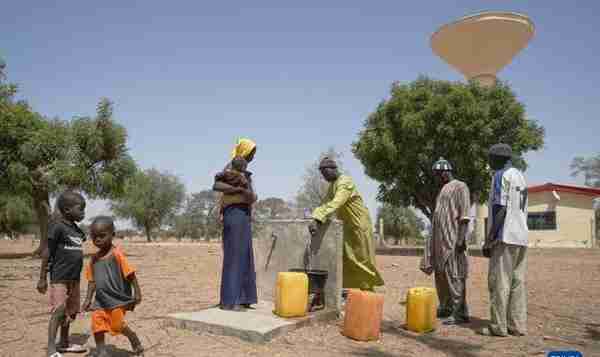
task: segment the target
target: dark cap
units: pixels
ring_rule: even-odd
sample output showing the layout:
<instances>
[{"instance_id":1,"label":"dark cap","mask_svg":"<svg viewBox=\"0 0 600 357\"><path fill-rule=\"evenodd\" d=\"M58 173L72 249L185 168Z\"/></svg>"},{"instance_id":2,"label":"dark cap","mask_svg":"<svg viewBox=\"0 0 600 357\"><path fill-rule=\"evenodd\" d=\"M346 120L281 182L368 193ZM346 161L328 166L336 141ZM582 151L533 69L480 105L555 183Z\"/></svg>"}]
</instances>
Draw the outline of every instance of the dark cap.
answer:
<instances>
[{"instance_id":1,"label":"dark cap","mask_svg":"<svg viewBox=\"0 0 600 357\"><path fill-rule=\"evenodd\" d=\"M335 160L332 159L328 157L324 157L320 162L319 167L319 169L326 168L337 168L337 164L336 164Z\"/></svg>"},{"instance_id":2,"label":"dark cap","mask_svg":"<svg viewBox=\"0 0 600 357\"><path fill-rule=\"evenodd\" d=\"M512 157L512 150L510 146L506 144L502 143L500 143L493 145L489 150L489 155L491 155L510 158Z\"/></svg>"}]
</instances>

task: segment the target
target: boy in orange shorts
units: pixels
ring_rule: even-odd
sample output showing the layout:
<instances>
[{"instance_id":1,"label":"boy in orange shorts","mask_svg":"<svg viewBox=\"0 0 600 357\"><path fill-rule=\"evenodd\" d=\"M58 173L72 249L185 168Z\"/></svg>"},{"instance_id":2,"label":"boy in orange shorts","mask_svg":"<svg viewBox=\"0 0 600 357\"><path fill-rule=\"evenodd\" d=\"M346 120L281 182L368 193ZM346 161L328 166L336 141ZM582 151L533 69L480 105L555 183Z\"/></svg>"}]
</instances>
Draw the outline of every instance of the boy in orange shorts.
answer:
<instances>
[{"instance_id":1,"label":"boy in orange shorts","mask_svg":"<svg viewBox=\"0 0 600 357\"><path fill-rule=\"evenodd\" d=\"M92 315L92 331L95 339L97 356L102 357L109 356L105 347L105 333L109 332L114 336L121 334L128 338L135 354L139 355L143 353L143 348L137 335L126 324L124 318L126 311L133 311L134 307L140 303L142 299L140 287L136 278L135 271L129 264L122 250L111 243L115 234L113 218L102 216L94 219L90 227L90 233L93 243L99 250L92 258L90 263L86 268L85 275L89 282L87 296L83 305L84 311L94 311Z\"/></svg>"}]
</instances>

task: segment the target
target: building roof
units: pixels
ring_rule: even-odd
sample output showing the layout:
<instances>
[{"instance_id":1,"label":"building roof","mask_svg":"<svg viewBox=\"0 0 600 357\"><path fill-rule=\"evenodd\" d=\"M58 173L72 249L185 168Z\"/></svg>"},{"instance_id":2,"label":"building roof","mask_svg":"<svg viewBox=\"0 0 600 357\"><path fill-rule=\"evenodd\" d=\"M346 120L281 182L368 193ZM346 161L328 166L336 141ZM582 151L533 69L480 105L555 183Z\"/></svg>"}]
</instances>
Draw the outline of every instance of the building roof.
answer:
<instances>
[{"instance_id":1,"label":"building roof","mask_svg":"<svg viewBox=\"0 0 600 357\"><path fill-rule=\"evenodd\" d=\"M546 184L528 187L528 192L531 193L553 191L570 193L583 195L591 197L600 197L600 188L595 188L583 186L566 185L562 184L546 183Z\"/></svg>"}]
</instances>

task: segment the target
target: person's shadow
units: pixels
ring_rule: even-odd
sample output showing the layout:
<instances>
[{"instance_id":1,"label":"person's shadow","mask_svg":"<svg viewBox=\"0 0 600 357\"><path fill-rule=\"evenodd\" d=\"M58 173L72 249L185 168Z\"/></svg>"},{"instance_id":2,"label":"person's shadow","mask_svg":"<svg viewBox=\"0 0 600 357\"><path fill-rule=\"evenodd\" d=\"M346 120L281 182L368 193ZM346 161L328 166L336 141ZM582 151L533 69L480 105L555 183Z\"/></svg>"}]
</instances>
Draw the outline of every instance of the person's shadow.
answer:
<instances>
[{"instance_id":1,"label":"person's shadow","mask_svg":"<svg viewBox=\"0 0 600 357\"><path fill-rule=\"evenodd\" d=\"M136 354L131 351L130 351L115 347L114 345L107 344L106 347L107 353L108 351L108 356L115 357L125 357L136 356ZM93 357L91 356L96 356L95 352L96 350L95 348L91 348L89 352L86 356Z\"/></svg>"},{"instance_id":2,"label":"person's shadow","mask_svg":"<svg viewBox=\"0 0 600 357\"><path fill-rule=\"evenodd\" d=\"M130 351L115 347L114 345L107 344L107 351L109 356L114 357L125 357L136 356L132 351ZM90 337L90 334L81 333L83 334L70 334L69 341L73 343L78 345L85 346ZM85 356L95 356L96 348L91 348Z\"/></svg>"},{"instance_id":3,"label":"person's shadow","mask_svg":"<svg viewBox=\"0 0 600 357\"><path fill-rule=\"evenodd\" d=\"M486 327L491 324L491 320L486 320L471 316L469 316L470 321L467 323L455 325L460 328L466 328L470 329L475 333L477 334L482 328Z\"/></svg>"},{"instance_id":4,"label":"person's shadow","mask_svg":"<svg viewBox=\"0 0 600 357\"><path fill-rule=\"evenodd\" d=\"M408 331L405 324L400 324L390 321L383 321L381 331L387 333L395 335L402 338L412 339L418 343L426 345L431 348L443 352L446 356L457 357L476 357L485 349L485 345L476 344L452 339L440 336L435 331L421 334ZM478 319L474 322L472 317L470 324L476 325L487 321ZM370 356L380 356L378 353L364 353L361 355ZM467 324L457 326L466 326ZM387 355L380 355L386 357Z\"/></svg>"}]
</instances>

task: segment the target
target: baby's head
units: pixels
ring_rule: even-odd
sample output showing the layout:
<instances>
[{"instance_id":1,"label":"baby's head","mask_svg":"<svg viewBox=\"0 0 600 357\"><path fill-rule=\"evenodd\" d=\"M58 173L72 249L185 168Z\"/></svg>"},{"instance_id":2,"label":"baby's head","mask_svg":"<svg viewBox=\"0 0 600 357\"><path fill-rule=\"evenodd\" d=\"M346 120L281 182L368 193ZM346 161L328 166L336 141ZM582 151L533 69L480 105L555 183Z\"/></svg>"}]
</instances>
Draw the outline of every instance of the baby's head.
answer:
<instances>
[{"instance_id":1,"label":"baby's head","mask_svg":"<svg viewBox=\"0 0 600 357\"><path fill-rule=\"evenodd\" d=\"M95 246L100 249L108 249L112 244L113 237L115 236L115 229L114 222L112 218L107 216L97 216L93 221L90 226L90 232L92 240Z\"/></svg>"},{"instance_id":2,"label":"baby's head","mask_svg":"<svg viewBox=\"0 0 600 357\"><path fill-rule=\"evenodd\" d=\"M232 161L232 168L237 171L241 172L245 172L248 164L246 160L242 157L240 156L236 156Z\"/></svg>"}]
</instances>

